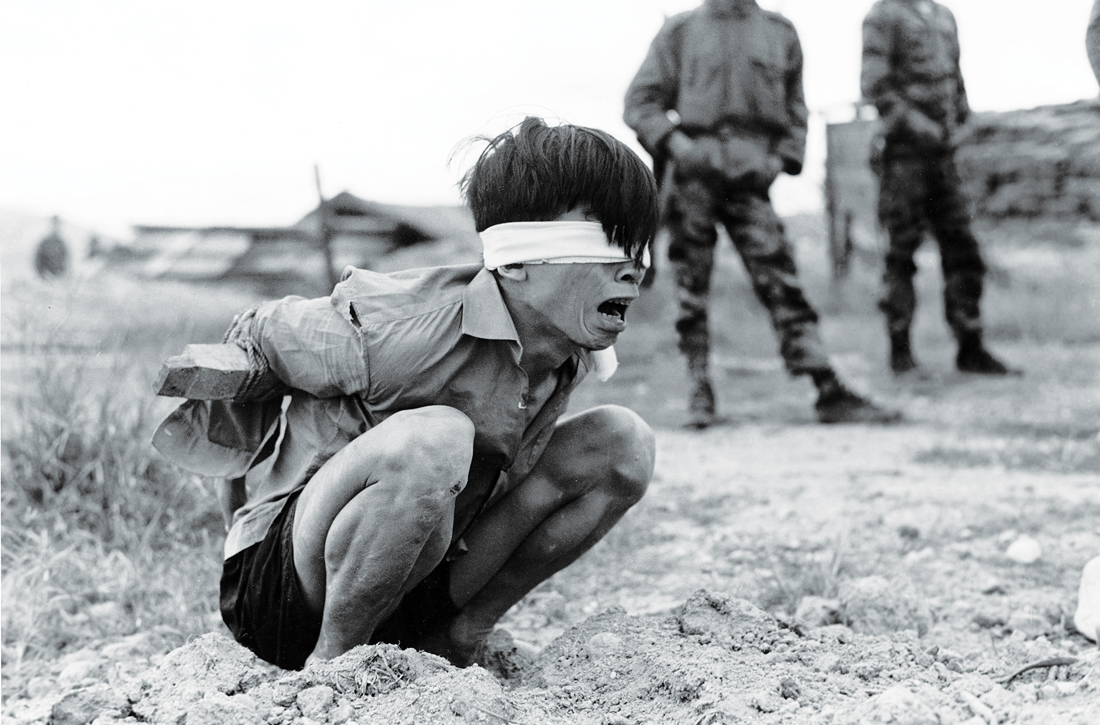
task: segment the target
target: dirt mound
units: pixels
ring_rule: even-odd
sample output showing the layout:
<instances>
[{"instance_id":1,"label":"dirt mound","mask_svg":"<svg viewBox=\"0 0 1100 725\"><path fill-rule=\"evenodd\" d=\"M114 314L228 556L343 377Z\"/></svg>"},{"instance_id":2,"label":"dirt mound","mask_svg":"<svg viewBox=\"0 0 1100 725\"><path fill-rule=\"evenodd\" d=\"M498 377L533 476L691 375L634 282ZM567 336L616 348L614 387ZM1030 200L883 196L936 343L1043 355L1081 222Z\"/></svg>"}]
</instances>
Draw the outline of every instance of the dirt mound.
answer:
<instances>
[{"instance_id":1,"label":"dirt mound","mask_svg":"<svg viewBox=\"0 0 1100 725\"><path fill-rule=\"evenodd\" d=\"M116 675L8 710L5 722L74 725L144 722L180 725L344 725L368 723L589 723L596 725L659 723L852 723L1088 723L1100 708L1100 663L1095 649L1072 656L1043 637L1028 640L1022 635L1005 640L995 661L923 645L911 620L882 589L884 580L858 583L848 589L875 595L847 599L880 633L864 635L843 624L808 628L798 621L781 622L748 601L700 589L670 617L637 617L616 606L563 633L533 659L499 629L484 660L493 671L477 666L460 670L434 655L383 645L359 647L335 660L290 673L264 663L222 634L208 634L168 654L154 667L128 677ZM1009 679L1017 669L1039 664Z\"/></svg>"}]
</instances>

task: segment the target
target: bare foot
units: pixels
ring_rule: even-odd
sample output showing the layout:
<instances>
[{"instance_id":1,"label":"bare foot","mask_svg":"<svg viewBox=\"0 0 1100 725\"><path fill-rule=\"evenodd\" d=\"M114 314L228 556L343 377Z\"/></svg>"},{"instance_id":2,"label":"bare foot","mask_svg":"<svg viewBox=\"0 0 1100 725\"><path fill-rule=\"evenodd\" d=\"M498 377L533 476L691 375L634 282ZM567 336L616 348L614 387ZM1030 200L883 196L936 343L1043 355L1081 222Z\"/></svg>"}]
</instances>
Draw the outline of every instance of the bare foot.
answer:
<instances>
[{"instance_id":1,"label":"bare foot","mask_svg":"<svg viewBox=\"0 0 1100 725\"><path fill-rule=\"evenodd\" d=\"M472 622L461 613L448 623L435 631L423 633L418 639L416 648L445 658L457 667L465 668L475 663L485 643L495 624L481 625Z\"/></svg>"}]
</instances>

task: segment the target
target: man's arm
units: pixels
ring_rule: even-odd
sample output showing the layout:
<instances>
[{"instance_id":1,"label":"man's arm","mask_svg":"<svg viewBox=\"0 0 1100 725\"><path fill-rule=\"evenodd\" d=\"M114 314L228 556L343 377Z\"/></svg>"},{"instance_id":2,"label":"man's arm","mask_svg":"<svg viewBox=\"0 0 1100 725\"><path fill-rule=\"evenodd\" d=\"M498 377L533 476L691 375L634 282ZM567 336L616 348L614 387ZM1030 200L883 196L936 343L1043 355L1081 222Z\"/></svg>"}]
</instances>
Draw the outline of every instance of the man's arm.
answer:
<instances>
[{"instance_id":1,"label":"man's arm","mask_svg":"<svg viewBox=\"0 0 1100 725\"><path fill-rule=\"evenodd\" d=\"M878 110L887 134L898 132L915 140L938 143L943 141L943 128L911 105L897 87L895 60L899 49L895 48L894 20L890 16L890 9L880 3L874 6L865 18L863 25L863 42L861 72L861 92Z\"/></svg>"},{"instance_id":2,"label":"man's arm","mask_svg":"<svg viewBox=\"0 0 1100 725\"><path fill-rule=\"evenodd\" d=\"M893 31L889 19L876 5L864 19L862 29L862 55L860 84L862 95L875 106L882 118L887 117L902 100L892 87Z\"/></svg>"},{"instance_id":3,"label":"man's arm","mask_svg":"<svg viewBox=\"0 0 1100 725\"><path fill-rule=\"evenodd\" d=\"M310 300L293 297L261 305L237 317L223 345L189 345L183 354L166 360L156 384L157 394L199 400L234 400L241 402L266 399L292 388L323 398L355 393L368 388L369 372L360 335L326 298Z\"/></svg>"},{"instance_id":4,"label":"man's arm","mask_svg":"<svg viewBox=\"0 0 1100 725\"><path fill-rule=\"evenodd\" d=\"M789 124L787 132L779 141L776 151L782 162L784 172L790 175L797 175L801 172L804 158L807 132L808 112L804 97L803 82L803 54L797 33L791 25L790 30L791 38L788 45L786 79L786 96L785 101Z\"/></svg>"},{"instance_id":5,"label":"man's arm","mask_svg":"<svg viewBox=\"0 0 1100 725\"><path fill-rule=\"evenodd\" d=\"M1086 33L1086 51L1095 76L1100 83L1100 0L1095 0L1091 13L1089 22Z\"/></svg>"},{"instance_id":6,"label":"man's arm","mask_svg":"<svg viewBox=\"0 0 1100 725\"><path fill-rule=\"evenodd\" d=\"M962 74L960 60L961 52L956 21L950 10L945 7L942 9L950 23L953 47L953 58L956 86L955 111L955 121L958 126L963 126L970 118L970 109L965 84Z\"/></svg>"},{"instance_id":7,"label":"man's arm","mask_svg":"<svg viewBox=\"0 0 1100 725\"><path fill-rule=\"evenodd\" d=\"M328 398L360 392L369 388L369 373L366 352L361 334L345 316L335 308L330 297L307 300L293 297L262 305L258 310L248 332L265 364L276 377L289 387L309 393L320 398Z\"/></svg>"},{"instance_id":8,"label":"man's arm","mask_svg":"<svg viewBox=\"0 0 1100 725\"><path fill-rule=\"evenodd\" d=\"M648 152L655 157L667 154L665 144L668 138L676 129L676 125L669 119L667 112L674 107L678 92L679 49L676 42L676 20L667 22L652 42L646 57L626 93L623 119L625 123L637 133L639 141Z\"/></svg>"}]
</instances>

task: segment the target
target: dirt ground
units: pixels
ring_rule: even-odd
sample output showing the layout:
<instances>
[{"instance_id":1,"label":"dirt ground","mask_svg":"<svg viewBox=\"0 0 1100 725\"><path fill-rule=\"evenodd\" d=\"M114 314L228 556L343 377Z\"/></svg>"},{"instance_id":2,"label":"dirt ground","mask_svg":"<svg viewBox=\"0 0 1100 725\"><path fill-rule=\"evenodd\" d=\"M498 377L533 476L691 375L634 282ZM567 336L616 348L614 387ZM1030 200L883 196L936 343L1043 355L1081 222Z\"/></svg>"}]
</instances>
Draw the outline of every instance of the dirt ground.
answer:
<instances>
[{"instance_id":1,"label":"dirt ground","mask_svg":"<svg viewBox=\"0 0 1100 725\"><path fill-rule=\"evenodd\" d=\"M726 423L702 432L683 429L686 381L673 345L668 275L638 304L636 329L618 347L623 366L610 384L584 383L573 401L574 410L607 401L637 408L658 432L657 474L646 496L608 537L576 564L537 588L505 617L482 666L459 671L436 657L386 646L358 648L334 662L291 674L260 663L212 624L212 632L166 655L155 628L68 654L24 698L5 702L4 723L170 722L175 723L589 723L601 725L764 723L896 723L900 724L1100 723L1100 649L1073 629L1080 569L1100 552L1100 337L1088 326L1045 337L1013 332L1009 311L990 316L992 347L1025 372L1021 377L986 379L957 374L929 279L924 280L916 352L931 374L928 379L895 381L885 372L881 320L847 298L861 290L813 289L826 319L822 330L842 374L853 386L905 411L905 422L892 426L820 426L813 421L810 384L786 378L764 321L727 251L718 280L734 289L717 301L739 328L716 335L715 378ZM1038 251L1007 243L997 248L988 307L1026 294ZM1100 294L1094 281L1058 303L1065 310L1097 310ZM1100 244L1089 243L1057 263L1096 270Z\"/></svg>"}]
</instances>

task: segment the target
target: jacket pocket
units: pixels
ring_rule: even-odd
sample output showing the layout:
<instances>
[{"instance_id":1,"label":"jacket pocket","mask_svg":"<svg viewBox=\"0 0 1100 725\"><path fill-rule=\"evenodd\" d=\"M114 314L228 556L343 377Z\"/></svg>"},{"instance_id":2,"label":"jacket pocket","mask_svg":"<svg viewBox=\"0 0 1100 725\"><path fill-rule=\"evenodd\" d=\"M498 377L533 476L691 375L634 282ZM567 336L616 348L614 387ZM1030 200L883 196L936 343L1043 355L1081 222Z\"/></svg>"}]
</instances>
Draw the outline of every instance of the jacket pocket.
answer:
<instances>
[{"instance_id":1,"label":"jacket pocket","mask_svg":"<svg viewBox=\"0 0 1100 725\"><path fill-rule=\"evenodd\" d=\"M752 72L750 103L754 114L759 120L786 126L788 122L786 107L786 70L771 58L751 57L750 61Z\"/></svg>"}]
</instances>

